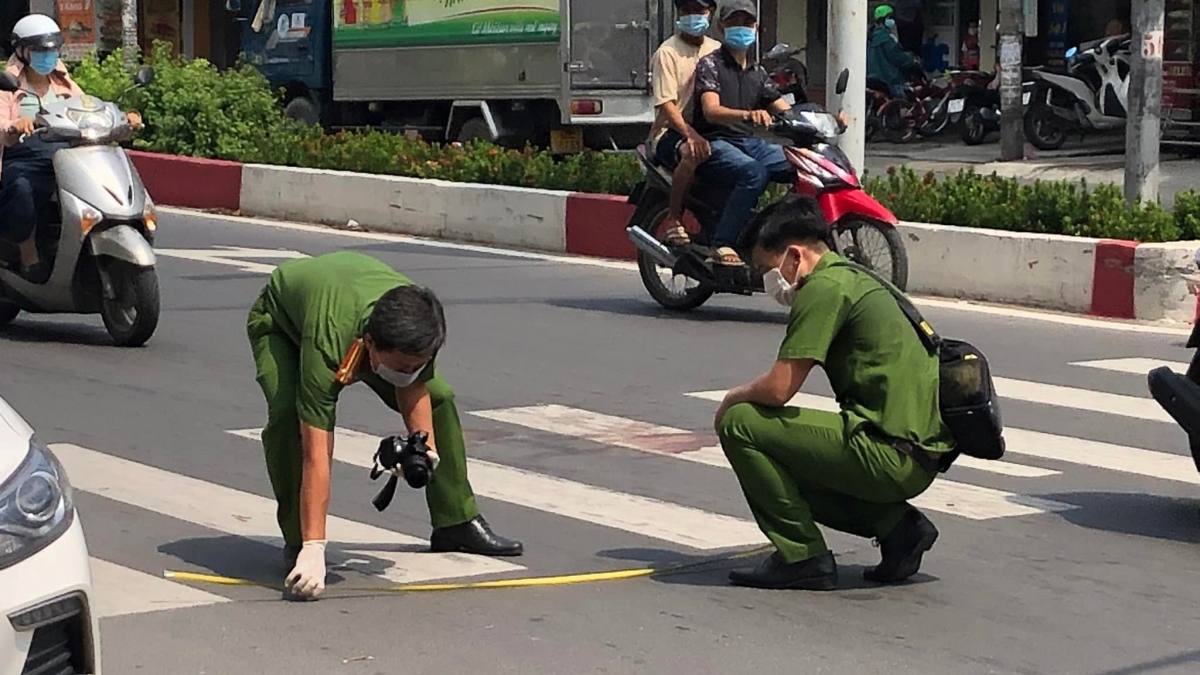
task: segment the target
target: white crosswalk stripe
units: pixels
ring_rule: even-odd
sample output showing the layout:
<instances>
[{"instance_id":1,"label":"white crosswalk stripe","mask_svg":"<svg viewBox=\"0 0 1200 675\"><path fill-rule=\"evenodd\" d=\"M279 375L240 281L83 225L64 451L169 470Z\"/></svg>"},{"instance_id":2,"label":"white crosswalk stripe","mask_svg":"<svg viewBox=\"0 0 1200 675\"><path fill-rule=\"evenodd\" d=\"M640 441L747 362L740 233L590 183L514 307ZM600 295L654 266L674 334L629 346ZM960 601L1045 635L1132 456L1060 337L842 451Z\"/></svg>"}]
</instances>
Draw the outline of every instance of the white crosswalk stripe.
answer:
<instances>
[{"instance_id":1,"label":"white crosswalk stripe","mask_svg":"<svg viewBox=\"0 0 1200 675\"><path fill-rule=\"evenodd\" d=\"M1144 358L1122 358L1120 359L1111 359L1074 362L1070 365L1114 372L1140 375L1144 376L1156 368L1166 366L1178 373L1185 374L1190 364L1183 362L1178 362Z\"/></svg>"},{"instance_id":2,"label":"white crosswalk stripe","mask_svg":"<svg viewBox=\"0 0 1200 675\"><path fill-rule=\"evenodd\" d=\"M468 472L474 492L478 495L521 506L704 550L763 544L766 540L753 522L647 498L618 492L479 460L468 459ZM337 428L335 438L335 459L365 468L373 467L373 458L380 438L348 429ZM239 430L230 432L249 438L258 437L258 430Z\"/></svg>"},{"instance_id":3,"label":"white crosswalk stripe","mask_svg":"<svg viewBox=\"0 0 1200 675\"><path fill-rule=\"evenodd\" d=\"M99 618L104 618L155 611L193 607L229 602L229 599L188 586L96 558L91 556L90 562L94 591L94 610Z\"/></svg>"}]
</instances>

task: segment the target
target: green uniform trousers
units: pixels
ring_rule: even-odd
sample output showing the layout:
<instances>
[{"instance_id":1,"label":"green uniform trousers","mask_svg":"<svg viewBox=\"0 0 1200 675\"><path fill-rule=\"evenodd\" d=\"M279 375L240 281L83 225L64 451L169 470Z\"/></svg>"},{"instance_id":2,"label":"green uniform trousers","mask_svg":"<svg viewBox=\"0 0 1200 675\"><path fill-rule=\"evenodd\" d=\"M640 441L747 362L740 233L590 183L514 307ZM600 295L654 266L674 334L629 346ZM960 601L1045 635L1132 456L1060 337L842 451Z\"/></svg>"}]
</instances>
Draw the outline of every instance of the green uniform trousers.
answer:
<instances>
[{"instance_id":1,"label":"green uniform trousers","mask_svg":"<svg viewBox=\"0 0 1200 675\"><path fill-rule=\"evenodd\" d=\"M759 527L789 564L822 555L829 550L816 523L864 538L884 538L912 507L906 503L926 490L935 478L913 460L890 446L859 433L847 440L844 419L836 413L796 408L767 408L748 403L731 407L720 424L720 441Z\"/></svg>"},{"instance_id":2,"label":"green uniform trousers","mask_svg":"<svg viewBox=\"0 0 1200 675\"><path fill-rule=\"evenodd\" d=\"M287 545L298 547L302 544L300 525L300 501L303 461L300 422L296 406L296 397L300 368L299 349L289 336L279 330L268 312L263 311L261 299L252 308L248 319L247 330L256 367L257 380L267 401L268 419L262 435L266 464L277 503L277 519ZM465 441L452 389L439 375L426 383L431 397L434 433L440 463L425 491L432 527L437 528L448 527L467 522L480 514L468 479ZM395 400L380 396L381 400L393 410L398 410Z\"/></svg>"}]
</instances>

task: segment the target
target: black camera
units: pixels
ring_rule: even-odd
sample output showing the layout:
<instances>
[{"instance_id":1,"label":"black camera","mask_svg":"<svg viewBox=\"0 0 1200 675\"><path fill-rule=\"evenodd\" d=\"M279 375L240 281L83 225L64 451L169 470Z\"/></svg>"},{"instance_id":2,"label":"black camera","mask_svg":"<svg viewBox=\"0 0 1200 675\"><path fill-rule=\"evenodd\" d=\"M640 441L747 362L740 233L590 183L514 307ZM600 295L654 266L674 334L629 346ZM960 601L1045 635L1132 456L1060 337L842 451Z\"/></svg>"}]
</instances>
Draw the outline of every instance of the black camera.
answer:
<instances>
[{"instance_id":1,"label":"black camera","mask_svg":"<svg viewBox=\"0 0 1200 675\"><path fill-rule=\"evenodd\" d=\"M381 512L389 506L393 498L398 481L397 471L402 475L409 486L415 489L423 488L432 480L434 468L432 460L429 456L430 449L427 444L428 436L426 432L420 431L404 439L398 436L391 436L382 440L374 457L375 466L371 470L370 479L377 480L385 471L393 473L391 478L373 501L374 506Z\"/></svg>"}]
</instances>

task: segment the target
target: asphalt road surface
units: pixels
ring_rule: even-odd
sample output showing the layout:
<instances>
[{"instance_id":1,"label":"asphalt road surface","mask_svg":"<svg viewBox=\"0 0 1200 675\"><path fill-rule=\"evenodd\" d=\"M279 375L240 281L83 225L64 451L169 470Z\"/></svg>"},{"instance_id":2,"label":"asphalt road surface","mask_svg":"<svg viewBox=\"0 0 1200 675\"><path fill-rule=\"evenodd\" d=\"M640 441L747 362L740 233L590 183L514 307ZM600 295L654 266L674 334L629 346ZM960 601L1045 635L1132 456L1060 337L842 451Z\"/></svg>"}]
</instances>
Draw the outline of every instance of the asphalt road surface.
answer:
<instances>
[{"instance_id":1,"label":"asphalt road surface","mask_svg":"<svg viewBox=\"0 0 1200 675\"><path fill-rule=\"evenodd\" d=\"M765 298L724 298L684 317L659 311L629 268L327 230L277 227L175 213L163 217L159 244L164 313L158 335L142 350L111 348L98 317L23 317L0 333L1 394L33 424L69 469L91 551L102 619L105 673L810 673L959 675L997 673L1120 675L1196 672L1200 665L1200 501L1200 476L1186 452L1185 437L1147 397L1145 371L1190 358L1179 333L1111 329L940 305L924 310L942 334L970 339L989 355L1003 393L1010 451L1004 462L962 463L918 501L943 534L912 583L884 588L861 580L861 569L879 560L872 542L828 532L841 568L841 590L823 594L758 591L728 586L728 569L757 559L715 562L680 574L562 586L388 594L381 589L399 583L562 575L704 561L765 545L710 432L716 397L767 368L784 329L784 311ZM378 488L364 467L379 436L404 430L401 422L361 386L342 396L333 484L329 598L317 603L287 603L270 588L216 585L163 578L166 569L279 582L284 577L268 479L255 436L265 416L244 333L245 312L281 255L310 255L350 248L376 255L439 293L448 308L449 340L440 368L454 387L469 437L470 473L485 515L499 532L525 541L525 557L503 560L424 553L429 526L422 494L402 485L392 509L380 514L369 503ZM828 407L830 389L819 375L799 402Z\"/></svg>"}]
</instances>

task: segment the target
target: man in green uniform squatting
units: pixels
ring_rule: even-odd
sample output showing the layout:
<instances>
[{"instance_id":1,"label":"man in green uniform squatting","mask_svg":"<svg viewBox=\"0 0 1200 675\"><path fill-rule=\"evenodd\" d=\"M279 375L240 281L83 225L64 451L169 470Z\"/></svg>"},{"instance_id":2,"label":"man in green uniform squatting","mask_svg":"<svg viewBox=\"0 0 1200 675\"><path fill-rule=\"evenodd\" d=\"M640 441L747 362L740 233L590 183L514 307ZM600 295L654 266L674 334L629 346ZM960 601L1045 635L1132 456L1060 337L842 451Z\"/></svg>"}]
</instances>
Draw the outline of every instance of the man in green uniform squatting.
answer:
<instances>
[{"instance_id":1,"label":"man in green uniform squatting","mask_svg":"<svg viewBox=\"0 0 1200 675\"><path fill-rule=\"evenodd\" d=\"M497 556L521 555L523 544L495 535L480 514L467 475L465 445L452 390L435 372L436 355L445 342L446 330L442 307L436 296L374 258L347 250L317 257L287 261L278 266L248 314L247 332L257 369L257 378L268 404L268 420L262 436L268 470L278 505L277 516L285 542L285 556L294 567L285 580L290 591L301 598L317 598L324 592L326 524L337 400L343 388L364 381L387 406L401 414L409 432L426 431L434 467L433 478L425 489L432 524L431 549L436 552L463 552Z\"/></svg>"},{"instance_id":2,"label":"man in green uniform squatting","mask_svg":"<svg viewBox=\"0 0 1200 675\"><path fill-rule=\"evenodd\" d=\"M914 575L939 534L932 522L905 501L924 493L935 478L937 455L954 449L951 433L942 420L939 407L939 359L928 351L890 292L869 275L850 266L827 246L829 227L815 200L794 195L764 211L754 226L758 229L753 261L774 298L792 309L786 334L770 372L728 393L715 416L719 438L758 524L777 550L754 569L731 572L732 583L753 587L827 590L837 587L837 566L815 523L858 536L877 539L882 553L882 563L863 572L867 580L892 584ZM835 413L786 406L818 364L824 368L842 410Z\"/></svg>"}]
</instances>

